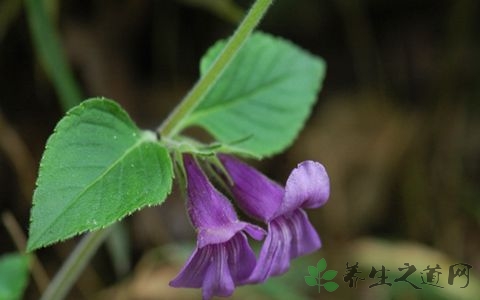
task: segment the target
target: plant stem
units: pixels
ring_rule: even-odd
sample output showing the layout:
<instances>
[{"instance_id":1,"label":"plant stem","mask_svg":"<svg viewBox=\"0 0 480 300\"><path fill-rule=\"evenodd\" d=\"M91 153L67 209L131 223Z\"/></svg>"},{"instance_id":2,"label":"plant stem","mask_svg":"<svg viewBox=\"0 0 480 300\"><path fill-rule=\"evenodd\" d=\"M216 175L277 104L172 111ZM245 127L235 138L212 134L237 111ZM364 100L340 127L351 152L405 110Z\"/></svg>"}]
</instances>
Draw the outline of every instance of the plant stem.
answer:
<instances>
[{"instance_id":1,"label":"plant stem","mask_svg":"<svg viewBox=\"0 0 480 300\"><path fill-rule=\"evenodd\" d=\"M108 235L112 227L111 228L98 230L87 234L76 247L65 263L62 266L60 270L56 275L42 296L41 300L52 300L63 299L69 291L76 280L98 248Z\"/></svg>"},{"instance_id":2,"label":"plant stem","mask_svg":"<svg viewBox=\"0 0 480 300\"><path fill-rule=\"evenodd\" d=\"M190 114L205 96L213 85L236 55L266 12L273 0L256 0L246 16L215 61L213 63L205 75L200 79L167 119L162 124L158 130L162 137L171 137L180 131L183 119ZM97 249L109 234L110 229L104 229L88 233L78 245L58 272L45 292L42 296L41 300L63 299ZM29 0L33 7L34 0Z\"/></svg>"},{"instance_id":3,"label":"plant stem","mask_svg":"<svg viewBox=\"0 0 480 300\"><path fill-rule=\"evenodd\" d=\"M162 137L171 137L179 132L182 128L182 122L200 103L229 64L235 57L254 29L260 21L273 1L274 0L257 0L255 2L233 35L228 41L223 50L212 64L206 73L195 85L159 128L158 131Z\"/></svg>"}]
</instances>

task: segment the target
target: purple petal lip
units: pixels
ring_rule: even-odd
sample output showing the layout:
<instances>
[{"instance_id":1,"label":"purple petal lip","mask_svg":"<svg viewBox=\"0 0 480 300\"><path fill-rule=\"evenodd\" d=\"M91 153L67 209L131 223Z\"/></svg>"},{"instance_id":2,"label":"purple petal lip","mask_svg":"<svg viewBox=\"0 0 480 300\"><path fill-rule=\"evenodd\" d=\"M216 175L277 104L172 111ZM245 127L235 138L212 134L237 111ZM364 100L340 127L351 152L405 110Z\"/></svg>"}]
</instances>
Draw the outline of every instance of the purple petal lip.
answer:
<instances>
[{"instance_id":1,"label":"purple petal lip","mask_svg":"<svg viewBox=\"0 0 480 300\"><path fill-rule=\"evenodd\" d=\"M309 221L305 211L301 209L298 209L287 215L278 217L269 223L269 228L268 233L263 245L255 268L247 281L249 283L260 283L272 276L280 275L286 272L289 268L291 260L299 256L314 252L321 247L321 242L317 233Z\"/></svg>"},{"instance_id":2,"label":"purple petal lip","mask_svg":"<svg viewBox=\"0 0 480 300\"><path fill-rule=\"evenodd\" d=\"M291 173L286 183L285 192L284 196L278 211L276 211L275 216L279 216L292 211L298 208L317 208L323 206L328 200L330 193L330 183L328 175L323 165L317 162L311 161L304 161L297 166Z\"/></svg>"},{"instance_id":3,"label":"purple petal lip","mask_svg":"<svg viewBox=\"0 0 480 300\"><path fill-rule=\"evenodd\" d=\"M198 230L198 234L197 245L200 248L213 244L217 244L226 242L239 232L244 231L248 233L251 237L257 240L262 240L266 234L265 230L255 225L240 221L235 222L222 227L202 228Z\"/></svg>"},{"instance_id":4,"label":"purple petal lip","mask_svg":"<svg viewBox=\"0 0 480 300\"><path fill-rule=\"evenodd\" d=\"M311 161L305 161L299 164L291 173L284 188L271 180L255 169L229 155L220 154L219 157L234 184L231 188L232 192L235 197L240 208L253 217L265 221L269 221L288 212L293 211L298 208L317 208L325 204L329 197L330 193L330 185L329 178L323 165L317 162Z\"/></svg>"},{"instance_id":5,"label":"purple petal lip","mask_svg":"<svg viewBox=\"0 0 480 300\"><path fill-rule=\"evenodd\" d=\"M256 263L256 258L248 243L246 236L242 233L238 233L228 241L224 243L208 245L202 248L197 247L180 272L169 284L174 287L202 288L202 293L203 299L210 299L214 296L219 296L226 297L232 294L236 285L242 284L248 277L251 273Z\"/></svg>"}]
</instances>

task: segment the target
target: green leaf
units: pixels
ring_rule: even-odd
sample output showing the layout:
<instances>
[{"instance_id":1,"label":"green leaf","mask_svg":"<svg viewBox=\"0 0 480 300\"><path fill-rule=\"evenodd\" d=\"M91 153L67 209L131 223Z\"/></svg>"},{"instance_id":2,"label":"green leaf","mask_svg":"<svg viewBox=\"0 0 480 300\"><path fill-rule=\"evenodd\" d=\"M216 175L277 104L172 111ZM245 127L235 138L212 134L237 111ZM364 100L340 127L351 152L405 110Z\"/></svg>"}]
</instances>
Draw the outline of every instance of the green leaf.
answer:
<instances>
[{"instance_id":1,"label":"green leaf","mask_svg":"<svg viewBox=\"0 0 480 300\"><path fill-rule=\"evenodd\" d=\"M323 274L321 278L325 280L331 280L337 275L338 271L334 270L329 270L327 271Z\"/></svg>"},{"instance_id":2,"label":"green leaf","mask_svg":"<svg viewBox=\"0 0 480 300\"><path fill-rule=\"evenodd\" d=\"M156 205L162 203L171 189L173 172L171 159L166 149L159 144L154 133L140 131L121 107L113 101L96 98L84 102L70 111L57 125L54 132L49 138L40 165L37 187L34 194L28 245L28 251L48 245L86 231L102 228L145 206Z\"/></svg>"},{"instance_id":3,"label":"green leaf","mask_svg":"<svg viewBox=\"0 0 480 300\"><path fill-rule=\"evenodd\" d=\"M313 266L308 266L308 271L310 275L314 277L318 277L318 272L317 268L316 268Z\"/></svg>"},{"instance_id":4,"label":"green leaf","mask_svg":"<svg viewBox=\"0 0 480 300\"><path fill-rule=\"evenodd\" d=\"M318 285L318 282L316 277L308 276L304 276L306 284L310 286L314 286Z\"/></svg>"},{"instance_id":5,"label":"green leaf","mask_svg":"<svg viewBox=\"0 0 480 300\"><path fill-rule=\"evenodd\" d=\"M323 285L323 286L328 292L332 292L336 290L339 286L336 282L328 282Z\"/></svg>"},{"instance_id":6,"label":"green leaf","mask_svg":"<svg viewBox=\"0 0 480 300\"><path fill-rule=\"evenodd\" d=\"M21 299L28 282L28 267L29 261L28 256L19 254L12 254L14 253L0 256L0 299Z\"/></svg>"},{"instance_id":7,"label":"green leaf","mask_svg":"<svg viewBox=\"0 0 480 300\"><path fill-rule=\"evenodd\" d=\"M181 127L196 125L204 128L223 144L229 145L230 152L248 153L254 156L267 156L280 152L290 145L299 133L309 115L324 77L326 67L323 61L285 40L262 33L257 32L251 36L235 58L196 109L185 120ZM214 45L201 60L201 73L204 74L226 43L222 41Z\"/></svg>"},{"instance_id":8,"label":"green leaf","mask_svg":"<svg viewBox=\"0 0 480 300\"><path fill-rule=\"evenodd\" d=\"M323 258L321 259L317 262L317 266L318 272L322 272L326 269L327 265L327 263L325 259Z\"/></svg>"}]
</instances>

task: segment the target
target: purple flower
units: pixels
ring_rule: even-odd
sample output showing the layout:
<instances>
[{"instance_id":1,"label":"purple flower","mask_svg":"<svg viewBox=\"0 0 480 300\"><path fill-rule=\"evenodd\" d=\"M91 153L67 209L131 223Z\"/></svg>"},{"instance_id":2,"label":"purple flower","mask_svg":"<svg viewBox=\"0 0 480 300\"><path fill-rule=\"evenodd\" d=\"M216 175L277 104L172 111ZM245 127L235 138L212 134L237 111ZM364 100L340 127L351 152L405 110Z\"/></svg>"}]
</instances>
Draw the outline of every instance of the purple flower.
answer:
<instances>
[{"instance_id":1,"label":"purple flower","mask_svg":"<svg viewBox=\"0 0 480 300\"><path fill-rule=\"evenodd\" d=\"M249 283L261 283L271 276L283 274L288 270L291 259L318 250L321 246L321 241L316 231L310 222L304 208L317 208L325 204L328 199L330 191L329 179L324 167L319 163L311 161L306 161L299 164L291 173L284 188L266 177L260 172L228 155L218 155L233 183L231 190L240 208L250 215L265 222L268 227L268 233L261 250L255 268L247 281Z\"/></svg>"},{"instance_id":2,"label":"purple flower","mask_svg":"<svg viewBox=\"0 0 480 300\"><path fill-rule=\"evenodd\" d=\"M198 236L196 248L176 278L171 281L170 285L174 287L181 287L202 288L203 299L209 299L215 296L228 296L233 293L235 286L245 283L256 265L255 255L249 245L244 231L254 238L259 240L263 238L266 233L261 228L239 220L231 203L211 185L193 157L189 155L184 155L184 163L186 172L188 200L187 205L188 213L193 225L196 229Z\"/></svg>"}]
</instances>

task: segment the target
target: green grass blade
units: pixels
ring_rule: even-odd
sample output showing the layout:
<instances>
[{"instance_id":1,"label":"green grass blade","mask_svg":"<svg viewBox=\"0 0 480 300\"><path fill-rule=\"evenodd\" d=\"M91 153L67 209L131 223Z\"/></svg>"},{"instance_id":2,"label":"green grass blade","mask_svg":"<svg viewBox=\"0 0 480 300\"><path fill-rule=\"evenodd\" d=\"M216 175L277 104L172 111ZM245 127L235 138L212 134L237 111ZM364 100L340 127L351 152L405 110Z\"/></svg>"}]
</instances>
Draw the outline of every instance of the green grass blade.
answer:
<instances>
[{"instance_id":1,"label":"green grass blade","mask_svg":"<svg viewBox=\"0 0 480 300\"><path fill-rule=\"evenodd\" d=\"M69 67L58 36L50 19L49 19L44 6L44 1L36 0L26 0L25 4L27 16L35 47L40 60L54 85L61 102L62 108L66 111L81 102L82 97L73 75Z\"/></svg>"}]
</instances>

